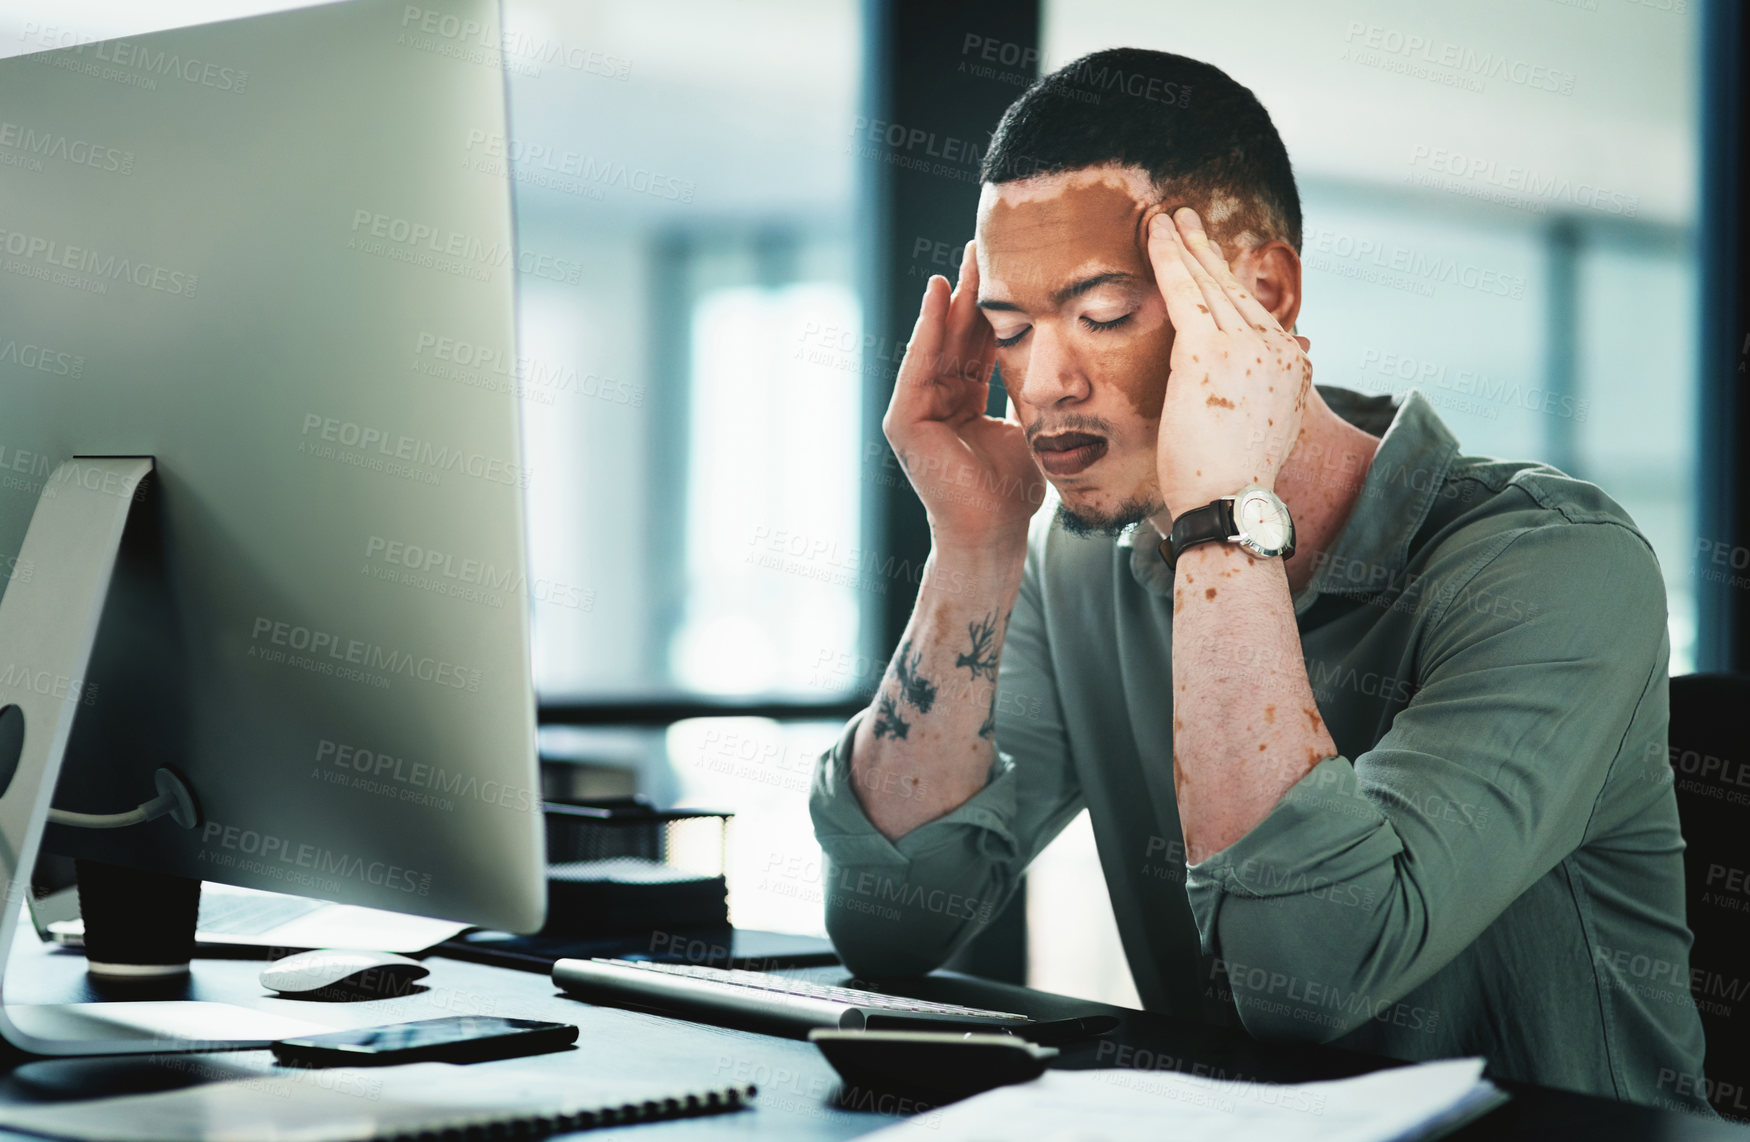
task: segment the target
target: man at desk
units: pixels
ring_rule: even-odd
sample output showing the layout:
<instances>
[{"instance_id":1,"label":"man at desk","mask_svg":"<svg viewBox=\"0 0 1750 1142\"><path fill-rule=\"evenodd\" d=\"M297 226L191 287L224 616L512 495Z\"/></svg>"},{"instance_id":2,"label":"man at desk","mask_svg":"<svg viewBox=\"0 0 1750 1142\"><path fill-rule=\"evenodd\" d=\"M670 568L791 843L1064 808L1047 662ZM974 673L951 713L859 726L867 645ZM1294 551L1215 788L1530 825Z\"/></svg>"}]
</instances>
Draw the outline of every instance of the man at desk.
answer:
<instances>
[{"instance_id":1,"label":"man at desk","mask_svg":"<svg viewBox=\"0 0 1750 1142\"><path fill-rule=\"evenodd\" d=\"M874 699L815 766L810 813L829 864L826 925L847 966L863 976L918 974L939 966L1006 902L1027 864L1084 807L1088 808L1131 972L1147 1008L1241 1025L1265 1040L1328 1041L1410 1060L1481 1053L1499 1075L1625 1099L1698 1107L1703 1033L1689 994L1680 835L1666 751L1668 638L1661 570L1633 520L1600 489L1541 464L1468 456L1420 393L1370 396L1313 383L1308 340L1292 335L1302 299L1300 204L1285 147L1256 97L1213 66L1162 53L1125 49L1090 55L1038 82L1005 113L984 160L977 223L954 289L932 277L882 426L929 515L933 544L912 618ZM1016 420L984 416L992 365L999 365ZM1057 510L1035 513L1050 482Z\"/></svg>"}]
</instances>

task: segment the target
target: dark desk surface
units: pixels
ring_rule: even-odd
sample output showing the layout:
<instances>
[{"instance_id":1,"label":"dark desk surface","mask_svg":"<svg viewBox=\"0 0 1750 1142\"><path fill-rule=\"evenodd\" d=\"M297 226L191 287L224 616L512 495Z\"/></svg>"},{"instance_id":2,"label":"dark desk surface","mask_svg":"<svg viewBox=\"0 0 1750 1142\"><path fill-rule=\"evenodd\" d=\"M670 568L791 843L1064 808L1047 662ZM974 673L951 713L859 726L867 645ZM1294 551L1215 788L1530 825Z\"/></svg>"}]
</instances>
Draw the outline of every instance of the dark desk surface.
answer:
<instances>
[{"instance_id":1,"label":"dark desk surface","mask_svg":"<svg viewBox=\"0 0 1750 1142\"><path fill-rule=\"evenodd\" d=\"M260 961L197 959L193 979L171 991L138 997L219 1000L345 1026L363 1026L458 1014L483 1014L561 1020L580 1027L577 1049L540 1057L540 1065L564 1073L643 1079L660 1076L691 1083L754 1082L760 1089L753 1109L729 1114L591 1131L592 1138L629 1130L639 1137L841 1140L896 1122L893 1104L871 1105L872 1095L859 1096L859 1109L842 1109L839 1077L809 1043L578 1002L557 991L545 975L433 957L424 988L390 999L338 1004L277 999L257 983ZM906 989L919 997L1015 1010L1046 1020L1101 1012L1120 1016L1122 1026L1101 1040L1065 1046L1056 1064L1066 1068L1129 1066L1273 1081L1300 1081L1359 1073L1391 1065L1388 1061L1325 1048L1274 1047L1193 1023L940 971ZM1750 1128L1574 1094L1505 1084L1516 1098L1452 1138L1467 1139L1671 1139L1750 1138ZM268 1073L275 1065L266 1050L193 1055L77 1060L0 1060L0 1100L38 1102L171 1088L243 1073ZM116 997L91 990L80 955L39 949L27 927L5 980L9 1002L79 1002ZM811 968L783 973L824 982L846 982L843 968Z\"/></svg>"}]
</instances>

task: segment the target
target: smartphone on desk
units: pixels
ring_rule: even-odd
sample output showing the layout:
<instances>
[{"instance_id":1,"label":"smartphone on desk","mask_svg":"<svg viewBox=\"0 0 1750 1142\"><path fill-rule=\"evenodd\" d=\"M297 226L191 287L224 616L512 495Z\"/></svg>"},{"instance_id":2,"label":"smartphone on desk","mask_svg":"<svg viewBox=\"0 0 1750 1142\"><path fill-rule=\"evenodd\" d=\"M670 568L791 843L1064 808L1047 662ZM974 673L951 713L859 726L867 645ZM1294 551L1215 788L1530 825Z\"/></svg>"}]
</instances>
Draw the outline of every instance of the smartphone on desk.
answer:
<instances>
[{"instance_id":1,"label":"smartphone on desk","mask_svg":"<svg viewBox=\"0 0 1750 1142\"><path fill-rule=\"evenodd\" d=\"M480 1016L452 1016L278 1040L271 1045L276 1058L284 1064L309 1067L386 1065L422 1061L468 1062L540 1053L570 1046L579 1034L575 1025L534 1020Z\"/></svg>"}]
</instances>

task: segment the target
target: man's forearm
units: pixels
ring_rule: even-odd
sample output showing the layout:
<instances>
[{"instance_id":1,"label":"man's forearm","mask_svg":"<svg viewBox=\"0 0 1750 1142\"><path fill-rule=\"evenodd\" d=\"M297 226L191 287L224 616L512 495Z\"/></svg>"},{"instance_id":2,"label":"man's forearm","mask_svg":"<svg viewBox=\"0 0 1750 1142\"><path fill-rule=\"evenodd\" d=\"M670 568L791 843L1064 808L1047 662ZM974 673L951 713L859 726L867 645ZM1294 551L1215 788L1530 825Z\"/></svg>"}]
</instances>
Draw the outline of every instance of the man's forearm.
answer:
<instances>
[{"instance_id":1,"label":"man's forearm","mask_svg":"<svg viewBox=\"0 0 1750 1142\"><path fill-rule=\"evenodd\" d=\"M1321 760L1338 753L1316 705L1307 674L1283 560L1257 558L1231 545L1210 543L1189 547L1176 561L1172 655L1174 718L1174 785L1189 862L1196 863L1232 844L1262 821L1283 795Z\"/></svg>"},{"instance_id":2,"label":"man's forearm","mask_svg":"<svg viewBox=\"0 0 1750 1142\"><path fill-rule=\"evenodd\" d=\"M959 806L983 788L994 756L995 688L1001 648L1018 590L1025 556L1024 543L999 553L956 554L933 549L921 579L918 599L900 645L854 738L850 765L853 787L870 821L891 841Z\"/></svg>"}]
</instances>

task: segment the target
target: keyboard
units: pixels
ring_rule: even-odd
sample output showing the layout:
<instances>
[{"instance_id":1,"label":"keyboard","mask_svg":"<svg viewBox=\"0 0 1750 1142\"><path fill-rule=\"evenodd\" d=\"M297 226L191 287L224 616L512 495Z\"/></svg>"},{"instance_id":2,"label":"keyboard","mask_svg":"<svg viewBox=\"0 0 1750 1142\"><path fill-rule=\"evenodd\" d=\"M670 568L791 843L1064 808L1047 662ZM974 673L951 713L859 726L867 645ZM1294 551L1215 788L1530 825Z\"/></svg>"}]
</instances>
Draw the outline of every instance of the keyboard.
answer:
<instances>
[{"instance_id":1,"label":"keyboard","mask_svg":"<svg viewBox=\"0 0 1750 1142\"><path fill-rule=\"evenodd\" d=\"M581 999L645 1008L700 1022L757 1022L784 1034L804 1039L810 1029L821 1028L853 1030L997 1030L1032 1023L1028 1015L927 1001L806 981L775 974L737 969L604 958L581 959L561 958L552 967L554 984Z\"/></svg>"}]
</instances>

